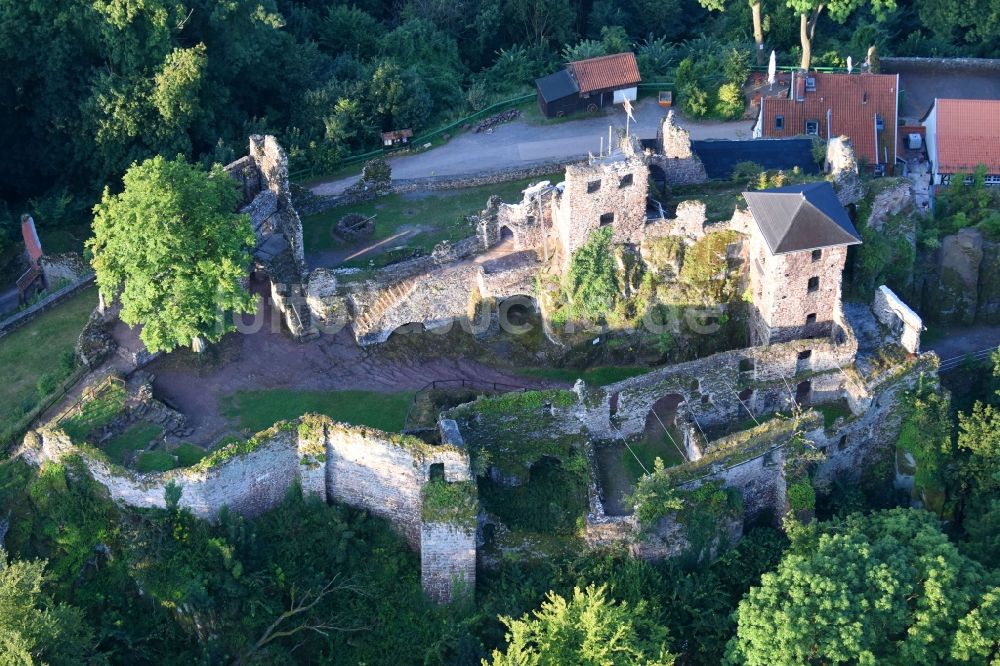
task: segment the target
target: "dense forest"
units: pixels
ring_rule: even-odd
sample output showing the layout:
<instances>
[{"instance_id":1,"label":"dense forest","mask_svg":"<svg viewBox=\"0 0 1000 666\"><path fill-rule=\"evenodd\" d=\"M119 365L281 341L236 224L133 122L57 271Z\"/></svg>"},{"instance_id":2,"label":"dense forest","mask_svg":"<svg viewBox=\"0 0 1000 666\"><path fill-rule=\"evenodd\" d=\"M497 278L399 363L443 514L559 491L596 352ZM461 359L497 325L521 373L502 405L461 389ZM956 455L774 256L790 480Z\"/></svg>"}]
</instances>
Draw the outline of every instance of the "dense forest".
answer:
<instances>
[{"instance_id":1,"label":"dense forest","mask_svg":"<svg viewBox=\"0 0 1000 666\"><path fill-rule=\"evenodd\" d=\"M345 154L376 147L379 131L403 127L425 130L530 89L532 80L570 59L635 48L645 80L670 80L686 57L710 73L725 66L718 56L733 49L750 57L755 32L753 16L759 12L759 36L788 66L800 63L800 15L811 22L813 65L842 65L849 54L859 63L872 43L885 55L990 57L1000 54L1000 19L995 0L907 0L871 3L768 0L762 3L714 0L507 0L433 0L333 2L326 0L141 1L5 0L0 3L0 135L4 149L0 169L0 263L12 260L16 215L31 209L51 251L80 249L89 232L89 214L105 186L120 190L120 178L130 164L157 154L222 164L243 153L250 132L278 134L296 166L331 171Z\"/></svg>"}]
</instances>

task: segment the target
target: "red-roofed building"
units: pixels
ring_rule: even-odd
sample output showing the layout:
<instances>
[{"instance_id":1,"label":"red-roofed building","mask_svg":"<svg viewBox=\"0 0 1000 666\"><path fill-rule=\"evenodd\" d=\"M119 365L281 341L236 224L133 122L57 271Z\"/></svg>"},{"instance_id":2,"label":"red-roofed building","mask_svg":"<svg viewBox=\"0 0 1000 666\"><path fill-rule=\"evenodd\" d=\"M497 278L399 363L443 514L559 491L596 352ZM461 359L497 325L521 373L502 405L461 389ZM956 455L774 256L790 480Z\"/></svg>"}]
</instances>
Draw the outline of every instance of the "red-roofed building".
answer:
<instances>
[{"instance_id":1,"label":"red-roofed building","mask_svg":"<svg viewBox=\"0 0 1000 666\"><path fill-rule=\"evenodd\" d=\"M637 85L641 80L634 52L627 52L568 63L564 69L536 80L539 106L545 117L556 117L584 109L593 111L627 99L635 101L637 94Z\"/></svg>"},{"instance_id":2,"label":"red-roofed building","mask_svg":"<svg viewBox=\"0 0 1000 666\"><path fill-rule=\"evenodd\" d=\"M760 111L754 130L754 137L785 138L812 134L824 140L845 135L850 138L857 160L876 174L893 174L897 160L899 75L797 72L793 74L788 97L765 97L761 99Z\"/></svg>"},{"instance_id":3,"label":"red-roofed building","mask_svg":"<svg viewBox=\"0 0 1000 666\"><path fill-rule=\"evenodd\" d=\"M1000 100L972 100L936 99L922 122L926 130L926 143L934 185L948 184L952 176L959 173L970 174L980 165L985 165L987 169L986 183L990 185L1000 186Z\"/></svg>"}]
</instances>

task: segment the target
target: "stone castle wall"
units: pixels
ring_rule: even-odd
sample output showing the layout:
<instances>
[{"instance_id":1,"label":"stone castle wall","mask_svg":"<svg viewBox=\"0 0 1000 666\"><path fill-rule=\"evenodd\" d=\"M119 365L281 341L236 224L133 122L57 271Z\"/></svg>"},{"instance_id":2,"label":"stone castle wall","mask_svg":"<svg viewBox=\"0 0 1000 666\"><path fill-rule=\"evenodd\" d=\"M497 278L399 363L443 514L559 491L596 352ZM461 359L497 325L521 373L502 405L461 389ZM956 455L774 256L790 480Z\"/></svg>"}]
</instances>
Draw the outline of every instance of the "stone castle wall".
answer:
<instances>
[{"instance_id":1,"label":"stone castle wall","mask_svg":"<svg viewBox=\"0 0 1000 666\"><path fill-rule=\"evenodd\" d=\"M672 109L663 119L658 130L657 139L658 153L653 156L651 162L663 170L667 185L679 185L703 183L708 180L704 166L699 157L693 152L689 131L675 124Z\"/></svg>"},{"instance_id":2,"label":"stone castle wall","mask_svg":"<svg viewBox=\"0 0 1000 666\"><path fill-rule=\"evenodd\" d=\"M422 566L424 588L435 598L449 601L452 581L458 579L475 585L475 534L462 527L439 522L425 527L422 520L422 487L429 481L431 465L442 464L446 482L468 481L472 478L467 451L454 445L432 446L414 438L337 423L325 417L307 416L299 420L278 425L256 436L257 446L248 453L225 458L213 465L201 465L162 473L140 474L112 465L91 450L78 448L63 431L45 429L27 434L21 454L35 464L59 460L67 455L80 455L95 479L107 488L113 500L141 508L165 508L167 487L173 484L181 489L179 506L206 520L214 521L223 507L252 518L280 504L293 484L300 484L303 492L362 509L389 521L415 550L428 553L428 562Z\"/></svg>"}]
</instances>

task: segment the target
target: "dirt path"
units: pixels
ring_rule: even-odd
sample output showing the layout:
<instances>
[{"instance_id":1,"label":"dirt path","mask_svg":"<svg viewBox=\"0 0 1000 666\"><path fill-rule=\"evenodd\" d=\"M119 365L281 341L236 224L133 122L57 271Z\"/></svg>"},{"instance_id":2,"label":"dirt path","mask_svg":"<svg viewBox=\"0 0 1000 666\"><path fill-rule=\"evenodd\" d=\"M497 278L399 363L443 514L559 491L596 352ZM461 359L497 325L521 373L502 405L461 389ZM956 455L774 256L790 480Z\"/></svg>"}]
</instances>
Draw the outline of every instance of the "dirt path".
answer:
<instances>
[{"instance_id":1,"label":"dirt path","mask_svg":"<svg viewBox=\"0 0 1000 666\"><path fill-rule=\"evenodd\" d=\"M241 390L262 390L276 388L303 390L360 390L391 392L416 390L435 380L465 379L538 388L548 386L552 383L518 376L512 372L467 359L440 356L435 358L400 358L400 354L386 354L379 350L367 351L358 347L348 329L303 344L292 341L283 330L267 300L260 311L262 325L259 331L229 334L219 346L211 363L188 352L177 352L154 361L146 368L156 376L154 386L157 396L186 415L195 432L190 441L201 444L210 443L231 430L232 424L220 413L219 398Z\"/></svg>"},{"instance_id":2,"label":"dirt path","mask_svg":"<svg viewBox=\"0 0 1000 666\"><path fill-rule=\"evenodd\" d=\"M490 170L499 170L553 163L587 156L588 152L597 154L608 139L608 126L624 129L625 116L619 107L613 113L552 124L538 124L523 118L497 127L492 134L465 132L453 138L445 145L424 152L389 158L393 179L409 179L436 176L458 176L475 174ZM745 120L730 122L694 122L678 117L678 124L690 130L692 140L713 139L750 139L753 121ZM655 138L664 110L651 98L636 104L635 123L630 123L630 132L641 138ZM311 189L314 194L328 196L340 194L357 180L357 175L314 184Z\"/></svg>"}]
</instances>

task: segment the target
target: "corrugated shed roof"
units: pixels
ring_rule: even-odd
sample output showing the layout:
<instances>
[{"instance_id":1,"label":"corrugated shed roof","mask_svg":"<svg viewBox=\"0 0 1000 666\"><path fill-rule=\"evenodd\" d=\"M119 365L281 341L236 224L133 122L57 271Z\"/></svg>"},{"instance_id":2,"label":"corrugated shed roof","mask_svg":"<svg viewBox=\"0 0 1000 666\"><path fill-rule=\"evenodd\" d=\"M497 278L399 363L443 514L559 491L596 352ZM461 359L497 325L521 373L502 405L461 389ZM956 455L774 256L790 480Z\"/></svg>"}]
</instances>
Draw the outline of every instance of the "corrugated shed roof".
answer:
<instances>
[{"instance_id":1,"label":"corrugated shed roof","mask_svg":"<svg viewBox=\"0 0 1000 666\"><path fill-rule=\"evenodd\" d=\"M762 135L770 137L791 137L805 134L805 121L814 121L818 123L820 139L827 137L827 113L830 118L830 137L845 136L850 137L857 159L864 158L868 164L885 163L894 164L896 155L895 137L897 120L896 107L898 88L897 75L817 73L809 72L808 78L815 78L815 90L804 90L802 100L769 97L762 99ZM879 140L876 144L875 129L876 114L884 120L884 130L879 132ZM776 130L775 121L776 116L783 116L783 127ZM795 79L803 77L797 73Z\"/></svg>"},{"instance_id":2,"label":"corrugated shed roof","mask_svg":"<svg viewBox=\"0 0 1000 666\"><path fill-rule=\"evenodd\" d=\"M571 75L565 68L554 73L536 80L536 85L543 99L547 102L551 102L555 100L564 98L571 95L575 95L579 93L579 89L576 82Z\"/></svg>"},{"instance_id":3,"label":"corrugated shed roof","mask_svg":"<svg viewBox=\"0 0 1000 666\"><path fill-rule=\"evenodd\" d=\"M43 253L38 235L31 215L22 215L21 222L21 226L22 236L30 259L33 264L37 264Z\"/></svg>"},{"instance_id":4,"label":"corrugated shed roof","mask_svg":"<svg viewBox=\"0 0 1000 666\"><path fill-rule=\"evenodd\" d=\"M860 244L861 238L838 199L830 183L822 182L803 185L794 185L766 190L743 193L753 217L766 241L773 255L837 246Z\"/></svg>"},{"instance_id":5,"label":"corrugated shed roof","mask_svg":"<svg viewBox=\"0 0 1000 666\"><path fill-rule=\"evenodd\" d=\"M588 93L596 91L628 87L638 84L641 80L635 56L633 52L627 52L569 63L566 68L573 74L581 93Z\"/></svg>"},{"instance_id":6,"label":"corrugated shed roof","mask_svg":"<svg viewBox=\"0 0 1000 666\"><path fill-rule=\"evenodd\" d=\"M937 121L936 126L938 171L948 173L971 172L980 164L986 165L990 173L1000 173L1000 100L970 100L936 99L935 103L937 108Z\"/></svg>"}]
</instances>

